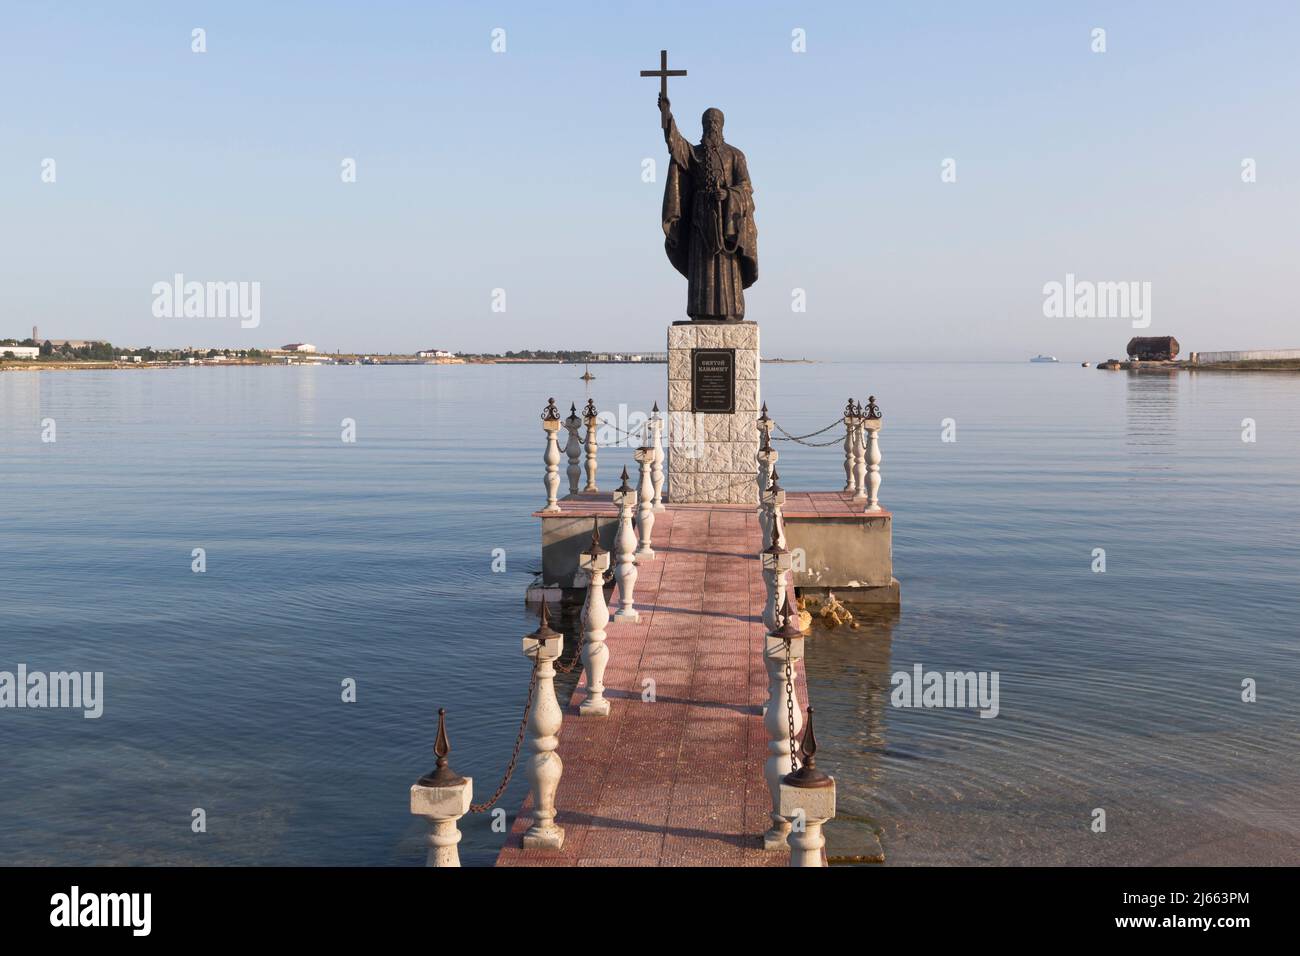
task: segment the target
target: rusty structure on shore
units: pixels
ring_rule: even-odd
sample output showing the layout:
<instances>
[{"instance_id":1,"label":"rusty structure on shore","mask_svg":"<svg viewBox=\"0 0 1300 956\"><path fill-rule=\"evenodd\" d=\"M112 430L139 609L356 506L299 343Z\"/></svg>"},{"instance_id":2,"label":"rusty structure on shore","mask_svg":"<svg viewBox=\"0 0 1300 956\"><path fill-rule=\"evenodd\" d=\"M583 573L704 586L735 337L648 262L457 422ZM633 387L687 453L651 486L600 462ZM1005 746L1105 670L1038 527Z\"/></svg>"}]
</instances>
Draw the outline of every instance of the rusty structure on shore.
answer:
<instances>
[{"instance_id":1,"label":"rusty structure on shore","mask_svg":"<svg viewBox=\"0 0 1300 956\"><path fill-rule=\"evenodd\" d=\"M1180 345L1177 339L1171 336L1162 336L1158 337L1134 337L1129 340L1126 350L1129 358L1145 361L1171 361L1175 359L1180 349Z\"/></svg>"}]
</instances>

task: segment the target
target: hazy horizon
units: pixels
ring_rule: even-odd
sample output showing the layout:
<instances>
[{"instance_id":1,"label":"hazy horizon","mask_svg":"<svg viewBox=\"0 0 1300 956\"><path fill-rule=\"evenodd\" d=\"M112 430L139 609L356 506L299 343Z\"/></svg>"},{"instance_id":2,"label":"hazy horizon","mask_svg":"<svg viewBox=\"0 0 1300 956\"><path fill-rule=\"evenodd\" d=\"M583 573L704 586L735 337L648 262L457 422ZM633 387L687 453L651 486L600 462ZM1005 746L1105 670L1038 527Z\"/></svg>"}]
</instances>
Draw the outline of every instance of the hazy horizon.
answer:
<instances>
[{"instance_id":1,"label":"hazy horizon","mask_svg":"<svg viewBox=\"0 0 1300 956\"><path fill-rule=\"evenodd\" d=\"M722 108L727 139L746 153L755 191L760 279L747 293L747 318L761 322L765 355L826 360L1022 360L1040 352L1091 362L1122 354L1131 335L1175 335L1187 351L1297 347L1291 287L1300 192L1300 136L1291 120L1300 76L1294 53L1300 10L1283 4L1083 5L1066 10L931 4L872 10L849 4L764 9L672 3L627 9L537 10L510 2L483 10L410 4L268 9L248 3L177 8L153 1L114 9L22 2L9 5L0 46L0 76L17 95L7 106L0 178L7 226L0 241L0 337L100 338L124 345L266 348L307 340L324 352L513 351L525 349L664 350L665 326L684 317L685 283L664 257L659 219L666 154L655 105L658 81L638 76L668 48L673 109L684 136L697 141L703 108ZM178 273L195 282L260 282L260 322L154 317L151 288ZM1045 318L1044 284L1079 281L1149 283L1150 327L1136 328L1129 318ZM191 52L193 29L205 30L206 53ZM641 181L645 158L656 161L655 182ZM492 311L494 289L506 290L506 311ZM495 28L505 29L505 52L492 52ZM806 52L792 51L793 31L804 30ZM341 166L351 158L357 181L342 182ZM1105 52L1093 52L1095 28L1105 29ZM956 182L942 181L947 159L955 160ZM799 289L807 312L791 312Z\"/></svg>"}]
</instances>

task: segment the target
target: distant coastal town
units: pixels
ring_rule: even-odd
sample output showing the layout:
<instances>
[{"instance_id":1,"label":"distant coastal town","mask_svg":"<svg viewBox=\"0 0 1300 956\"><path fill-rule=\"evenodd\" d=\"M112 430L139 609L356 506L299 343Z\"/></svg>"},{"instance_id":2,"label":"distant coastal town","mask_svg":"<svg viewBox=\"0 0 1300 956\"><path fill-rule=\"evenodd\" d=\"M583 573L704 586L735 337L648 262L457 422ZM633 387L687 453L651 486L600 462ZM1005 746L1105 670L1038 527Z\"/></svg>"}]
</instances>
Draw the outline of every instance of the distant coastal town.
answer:
<instances>
[{"instance_id":1,"label":"distant coastal town","mask_svg":"<svg viewBox=\"0 0 1300 956\"><path fill-rule=\"evenodd\" d=\"M169 367L200 365L368 365L553 364L666 363L666 352L598 352L586 350L523 350L500 353L466 353L431 347L410 353L322 352L315 344L304 342L287 343L276 349L233 348L118 346L103 340L46 339L34 328L29 339L0 338L0 370L14 370Z\"/></svg>"}]
</instances>

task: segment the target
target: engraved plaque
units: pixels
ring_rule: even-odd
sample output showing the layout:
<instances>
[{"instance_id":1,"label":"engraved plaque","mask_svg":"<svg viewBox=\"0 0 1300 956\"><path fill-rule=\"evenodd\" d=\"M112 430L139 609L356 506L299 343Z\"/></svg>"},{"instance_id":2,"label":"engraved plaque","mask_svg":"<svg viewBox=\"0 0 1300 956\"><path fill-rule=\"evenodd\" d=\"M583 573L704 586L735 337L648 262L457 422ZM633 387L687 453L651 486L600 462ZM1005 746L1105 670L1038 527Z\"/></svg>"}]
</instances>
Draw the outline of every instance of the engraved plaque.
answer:
<instances>
[{"instance_id":1,"label":"engraved plaque","mask_svg":"<svg viewBox=\"0 0 1300 956\"><path fill-rule=\"evenodd\" d=\"M696 348L691 350L692 384L692 412L731 414L735 412L735 349L711 348Z\"/></svg>"}]
</instances>

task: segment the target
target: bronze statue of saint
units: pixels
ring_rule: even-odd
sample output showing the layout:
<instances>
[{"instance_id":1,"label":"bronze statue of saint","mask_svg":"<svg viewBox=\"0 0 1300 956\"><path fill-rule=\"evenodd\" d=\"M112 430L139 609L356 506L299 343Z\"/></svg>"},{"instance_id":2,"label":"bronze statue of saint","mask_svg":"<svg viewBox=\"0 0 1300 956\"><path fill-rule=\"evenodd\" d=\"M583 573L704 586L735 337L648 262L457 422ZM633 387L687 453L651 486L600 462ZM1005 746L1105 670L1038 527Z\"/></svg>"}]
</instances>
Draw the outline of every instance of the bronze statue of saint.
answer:
<instances>
[{"instance_id":1,"label":"bronze statue of saint","mask_svg":"<svg viewBox=\"0 0 1300 956\"><path fill-rule=\"evenodd\" d=\"M723 113L711 107L703 115L702 143L693 147L678 132L667 97L661 91L658 103L671 161L665 183L662 217L666 253L673 266L688 279L687 313L693 321L742 321L745 309L743 291L757 280L757 240L751 184L744 154L723 140Z\"/></svg>"}]
</instances>

